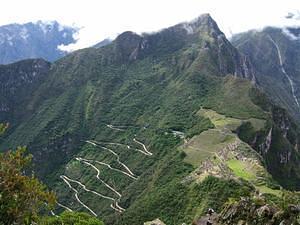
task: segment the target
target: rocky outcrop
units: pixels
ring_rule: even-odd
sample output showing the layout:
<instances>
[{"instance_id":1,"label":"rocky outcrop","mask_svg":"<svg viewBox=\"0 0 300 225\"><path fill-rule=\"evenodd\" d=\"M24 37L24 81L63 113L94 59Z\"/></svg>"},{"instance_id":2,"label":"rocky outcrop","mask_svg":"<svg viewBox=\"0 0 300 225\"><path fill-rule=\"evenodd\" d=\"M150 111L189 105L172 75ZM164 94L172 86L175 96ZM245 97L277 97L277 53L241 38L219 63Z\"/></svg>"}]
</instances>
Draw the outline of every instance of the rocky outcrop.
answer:
<instances>
[{"instance_id":1,"label":"rocky outcrop","mask_svg":"<svg viewBox=\"0 0 300 225\"><path fill-rule=\"evenodd\" d=\"M218 67L219 71L217 73L221 76L225 76L229 74L249 79L254 83L256 83L255 73L254 68L246 56L239 53L232 45L221 31L216 23L209 14L205 14L190 22L183 23L167 28L155 33L139 35L131 31L127 31L118 36L113 43L116 57L116 60L124 63L129 61L129 62L149 56L154 56L158 54L168 54L179 50L184 47L189 49L188 52L193 52L192 57L189 53L188 61L186 58L184 64L190 66L195 62L195 64L201 63L202 59L208 55L213 60L217 60Z\"/></svg>"},{"instance_id":2,"label":"rocky outcrop","mask_svg":"<svg viewBox=\"0 0 300 225\"><path fill-rule=\"evenodd\" d=\"M264 203L262 199L256 199L244 198L237 202L230 204L228 204L220 214L217 219L220 224L225 225L237 224L242 225L272 225L295 224L299 224L299 212L300 214L299 206L295 205L289 205L286 210L282 210L277 207Z\"/></svg>"},{"instance_id":3,"label":"rocky outcrop","mask_svg":"<svg viewBox=\"0 0 300 225\"><path fill-rule=\"evenodd\" d=\"M115 41L115 51L117 59L117 60L125 62L129 60L133 60L137 59L139 51L141 40L142 42L142 37L137 34L130 31L127 31L118 36Z\"/></svg>"},{"instance_id":4,"label":"rocky outcrop","mask_svg":"<svg viewBox=\"0 0 300 225\"><path fill-rule=\"evenodd\" d=\"M261 143L259 147L259 151L262 155L266 155L268 152L270 148L272 140L272 129L271 127L266 137L264 142L262 144Z\"/></svg>"},{"instance_id":5,"label":"rocky outcrop","mask_svg":"<svg viewBox=\"0 0 300 225\"><path fill-rule=\"evenodd\" d=\"M164 223L159 219L158 218L152 221L146 222L145 221L144 225L165 225L165 223Z\"/></svg>"}]
</instances>

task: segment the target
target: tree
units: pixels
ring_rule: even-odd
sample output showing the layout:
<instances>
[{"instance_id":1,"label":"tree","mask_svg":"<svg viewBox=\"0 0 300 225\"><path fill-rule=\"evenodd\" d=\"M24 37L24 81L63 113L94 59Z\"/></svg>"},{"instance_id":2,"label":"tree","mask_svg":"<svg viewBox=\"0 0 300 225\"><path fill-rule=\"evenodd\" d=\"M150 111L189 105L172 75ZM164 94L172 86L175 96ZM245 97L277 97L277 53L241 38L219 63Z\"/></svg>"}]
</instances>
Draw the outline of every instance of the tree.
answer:
<instances>
[{"instance_id":1,"label":"tree","mask_svg":"<svg viewBox=\"0 0 300 225\"><path fill-rule=\"evenodd\" d=\"M3 134L8 127L8 124L6 124L0 123L0 135Z\"/></svg>"},{"instance_id":2,"label":"tree","mask_svg":"<svg viewBox=\"0 0 300 225\"><path fill-rule=\"evenodd\" d=\"M55 202L55 197L54 193L47 191L46 186L41 183L34 175L26 176L25 171L31 163L32 155L25 155L26 149L25 147L20 147L13 151L8 151L4 153L0 153L0 217L1 219L0 224L6 225L7 224L30 224L35 221L37 221L39 213L46 208L53 206ZM0 124L0 133L3 133L7 126L7 125Z\"/></svg>"},{"instance_id":3,"label":"tree","mask_svg":"<svg viewBox=\"0 0 300 225\"><path fill-rule=\"evenodd\" d=\"M33 156L26 154L26 147L20 147L13 151L8 151L4 153L0 153L0 225L22 224L27 225L32 224L36 222L41 225L56 225L60 224L69 225L104 225L102 221L85 213L71 212L63 212L60 216L42 217L41 214L53 207L56 201L55 194L48 191L46 186L39 181L34 175L29 176L25 174L31 164L32 157ZM3 134L8 127L8 124L0 124L0 135Z\"/></svg>"},{"instance_id":4,"label":"tree","mask_svg":"<svg viewBox=\"0 0 300 225\"><path fill-rule=\"evenodd\" d=\"M56 217L52 216L53 217L46 217L42 218L39 222L39 225L56 225L60 224L69 225L104 225L104 223L96 218L85 213L79 212L66 212L68 211L64 212L60 215Z\"/></svg>"}]
</instances>

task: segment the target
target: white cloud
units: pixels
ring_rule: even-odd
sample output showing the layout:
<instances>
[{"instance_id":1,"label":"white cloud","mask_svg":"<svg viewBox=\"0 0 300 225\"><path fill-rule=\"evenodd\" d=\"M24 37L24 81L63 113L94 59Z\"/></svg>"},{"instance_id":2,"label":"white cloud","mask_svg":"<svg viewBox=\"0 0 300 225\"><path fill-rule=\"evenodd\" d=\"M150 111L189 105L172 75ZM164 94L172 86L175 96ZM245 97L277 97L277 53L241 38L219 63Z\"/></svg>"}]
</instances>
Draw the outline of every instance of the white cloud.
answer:
<instances>
[{"instance_id":1,"label":"white cloud","mask_svg":"<svg viewBox=\"0 0 300 225\"><path fill-rule=\"evenodd\" d=\"M300 40L300 37L297 36L289 31L288 29L284 28L282 30L283 34L285 34L289 39L294 40Z\"/></svg>"},{"instance_id":2,"label":"white cloud","mask_svg":"<svg viewBox=\"0 0 300 225\"><path fill-rule=\"evenodd\" d=\"M149 32L173 25L180 22L190 20L198 16L203 13L210 13L217 22L226 35L230 35L231 32L235 33L245 31L249 29L261 28L267 25L300 25L300 20L284 18L288 12L296 12L300 10L300 5L298 0L247 0L243 1L239 0L152 0L78 0L74 1L64 0L29 0L23 1L17 0L1 1L0 25L17 22L20 23L41 20L57 20L62 23L68 25L74 24L78 27L83 27L79 32L79 40L77 44L67 48L69 49L87 47L96 43L107 37L113 37L117 34L127 30L131 30L139 33L144 31Z\"/></svg>"}]
</instances>

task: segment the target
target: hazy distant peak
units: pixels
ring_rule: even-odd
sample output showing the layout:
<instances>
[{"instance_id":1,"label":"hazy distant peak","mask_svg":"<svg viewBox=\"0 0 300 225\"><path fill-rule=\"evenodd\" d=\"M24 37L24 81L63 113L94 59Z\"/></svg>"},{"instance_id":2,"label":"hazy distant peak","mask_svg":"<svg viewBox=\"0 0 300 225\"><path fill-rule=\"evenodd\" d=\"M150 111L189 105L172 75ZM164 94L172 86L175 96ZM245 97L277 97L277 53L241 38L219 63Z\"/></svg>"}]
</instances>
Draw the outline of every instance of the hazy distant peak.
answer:
<instances>
[{"instance_id":1,"label":"hazy distant peak","mask_svg":"<svg viewBox=\"0 0 300 225\"><path fill-rule=\"evenodd\" d=\"M62 25L56 21L39 21L35 22L30 22L23 24L11 24L0 26L0 64L5 64L28 58L43 58L49 61L54 61L66 54L67 53L59 48L59 47L71 44L76 42L75 34L77 34L79 28Z\"/></svg>"}]
</instances>

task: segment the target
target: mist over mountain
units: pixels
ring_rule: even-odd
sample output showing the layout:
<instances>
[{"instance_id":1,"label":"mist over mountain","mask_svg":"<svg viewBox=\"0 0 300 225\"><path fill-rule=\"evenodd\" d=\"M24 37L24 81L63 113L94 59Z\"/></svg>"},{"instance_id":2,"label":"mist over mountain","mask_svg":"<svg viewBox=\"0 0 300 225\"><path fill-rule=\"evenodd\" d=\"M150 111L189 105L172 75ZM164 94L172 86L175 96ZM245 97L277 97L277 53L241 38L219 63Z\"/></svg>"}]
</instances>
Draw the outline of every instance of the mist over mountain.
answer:
<instances>
[{"instance_id":1,"label":"mist over mountain","mask_svg":"<svg viewBox=\"0 0 300 225\"><path fill-rule=\"evenodd\" d=\"M60 49L60 46L65 45L77 42L73 36L77 33L78 29L76 28L64 26L55 21L47 22L39 21L35 23L30 22L25 24L13 24L5 25L0 27L0 64L6 64L18 61L23 59L34 58L42 58L49 61L54 61L66 55L66 52Z\"/></svg>"}]
</instances>

